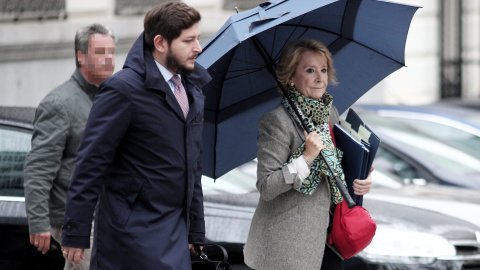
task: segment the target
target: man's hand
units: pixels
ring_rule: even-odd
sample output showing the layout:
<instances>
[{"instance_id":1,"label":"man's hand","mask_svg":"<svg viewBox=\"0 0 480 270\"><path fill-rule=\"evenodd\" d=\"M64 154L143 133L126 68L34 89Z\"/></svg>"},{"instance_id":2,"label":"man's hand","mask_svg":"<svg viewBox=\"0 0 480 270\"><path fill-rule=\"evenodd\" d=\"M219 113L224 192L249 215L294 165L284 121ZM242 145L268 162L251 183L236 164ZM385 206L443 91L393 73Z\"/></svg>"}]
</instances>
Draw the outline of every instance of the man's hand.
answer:
<instances>
[{"instance_id":1,"label":"man's hand","mask_svg":"<svg viewBox=\"0 0 480 270\"><path fill-rule=\"evenodd\" d=\"M84 259L84 250L83 248L63 247L62 246L62 250L64 258L76 264L77 265L81 262L79 261Z\"/></svg>"},{"instance_id":2,"label":"man's hand","mask_svg":"<svg viewBox=\"0 0 480 270\"><path fill-rule=\"evenodd\" d=\"M197 255L199 255L197 251L195 249L193 244L189 244L189 248L191 253ZM200 246L201 251L203 248L203 246Z\"/></svg>"},{"instance_id":3,"label":"man's hand","mask_svg":"<svg viewBox=\"0 0 480 270\"><path fill-rule=\"evenodd\" d=\"M45 233L31 234L30 237L30 243L36 247L37 247L38 250L44 254L49 250L50 246L51 237L51 233L49 232L43 232Z\"/></svg>"}]
</instances>

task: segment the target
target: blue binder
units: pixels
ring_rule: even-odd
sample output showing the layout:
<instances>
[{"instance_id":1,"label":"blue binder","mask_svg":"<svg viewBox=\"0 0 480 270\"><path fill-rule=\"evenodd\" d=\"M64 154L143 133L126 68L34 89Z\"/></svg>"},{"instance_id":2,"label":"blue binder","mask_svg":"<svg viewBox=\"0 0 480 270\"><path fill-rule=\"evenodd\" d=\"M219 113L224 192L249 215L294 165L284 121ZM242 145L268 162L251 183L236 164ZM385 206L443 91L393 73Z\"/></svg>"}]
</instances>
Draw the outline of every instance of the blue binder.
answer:
<instances>
[{"instance_id":1,"label":"blue binder","mask_svg":"<svg viewBox=\"0 0 480 270\"><path fill-rule=\"evenodd\" d=\"M358 115L353 109L349 109L347 116L345 120L349 123L350 123L352 129L358 132L361 126L365 127L369 132L370 130L371 135L368 142L369 146L370 154L368 161L367 168L366 166L367 172L367 176L373 163L376 153L380 144L380 140L376 134L364 123Z\"/></svg>"},{"instance_id":2,"label":"blue binder","mask_svg":"<svg viewBox=\"0 0 480 270\"><path fill-rule=\"evenodd\" d=\"M358 133L361 126L367 129L370 133L368 141L358 140L353 136L339 124L334 124L333 132L337 147L344 152L341 163L344 173L349 193L356 204L361 206L363 203L363 196L356 196L353 191L353 181L356 179L363 179L367 178L376 153L380 144L380 139L363 122L357 114L351 109L350 109L345 120L350 124L352 130Z\"/></svg>"}]
</instances>

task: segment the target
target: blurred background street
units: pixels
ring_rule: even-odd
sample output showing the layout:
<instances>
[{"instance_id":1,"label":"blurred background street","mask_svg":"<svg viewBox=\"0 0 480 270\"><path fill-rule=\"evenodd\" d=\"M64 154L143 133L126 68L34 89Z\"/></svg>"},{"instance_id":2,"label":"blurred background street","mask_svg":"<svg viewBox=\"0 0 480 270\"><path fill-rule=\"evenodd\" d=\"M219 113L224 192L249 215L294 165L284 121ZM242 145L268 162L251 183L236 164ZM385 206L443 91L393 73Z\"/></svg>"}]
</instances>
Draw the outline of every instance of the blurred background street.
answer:
<instances>
[{"instance_id":1,"label":"blurred background street","mask_svg":"<svg viewBox=\"0 0 480 270\"><path fill-rule=\"evenodd\" d=\"M74 69L73 40L76 28L96 22L111 27L118 39L116 54L116 71L122 68L127 53L134 41L142 31L144 14L154 5L164 1L157 0L29 0L0 0L0 105L9 106L37 106L41 99L52 89L60 84L71 75ZM396 2L422 6L414 16L409 32L406 47L406 67L397 71L378 84L357 103L377 103L414 105L425 104L448 98L477 99L480 93L480 2L475 0L400 0ZM201 23L202 43L215 33L235 11L235 6L241 11L256 7L263 0L185 0L184 2L197 8L203 16Z\"/></svg>"},{"instance_id":2,"label":"blurred background street","mask_svg":"<svg viewBox=\"0 0 480 270\"><path fill-rule=\"evenodd\" d=\"M372 190L365 198L364 205L377 224L377 233L369 247L345 263L345 270L397 269L416 270L421 269L480 270L480 0L395 0L398 2L422 7L414 14L408 34L405 52L406 67L399 69L377 84L352 106L365 122L382 141L375 157ZM74 38L77 29L95 22L110 27L116 36L115 72L121 70L129 50L143 30L143 20L147 11L165 0L0 0L0 240L0 269L63 269L64 260L58 243L53 241L49 251L44 257L30 244L25 206L23 173L26 155L30 149L35 108L50 91L64 82L75 71ZM207 243L222 244L227 249L232 269L250 269L244 265L243 250L253 214L259 200L259 194L256 187L256 160L254 159L232 170L215 181L204 175L202 181L204 200ZM202 44L214 35L234 13L256 7L266 0L182 0L200 11L202 18L200 25Z\"/></svg>"}]
</instances>

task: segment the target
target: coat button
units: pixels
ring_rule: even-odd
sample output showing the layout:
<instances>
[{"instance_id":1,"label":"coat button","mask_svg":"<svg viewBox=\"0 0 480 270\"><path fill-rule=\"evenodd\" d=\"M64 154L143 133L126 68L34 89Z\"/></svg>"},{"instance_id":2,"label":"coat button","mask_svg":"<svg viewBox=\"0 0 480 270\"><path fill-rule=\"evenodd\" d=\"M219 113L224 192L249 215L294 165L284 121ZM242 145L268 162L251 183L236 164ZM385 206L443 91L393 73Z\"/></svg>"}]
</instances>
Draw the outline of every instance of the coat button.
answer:
<instances>
[{"instance_id":1,"label":"coat button","mask_svg":"<svg viewBox=\"0 0 480 270\"><path fill-rule=\"evenodd\" d=\"M70 227L72 226L67 226L66 230L68 231L66 232L70 232L72 228Z\"/></svg>"}]
</instances>

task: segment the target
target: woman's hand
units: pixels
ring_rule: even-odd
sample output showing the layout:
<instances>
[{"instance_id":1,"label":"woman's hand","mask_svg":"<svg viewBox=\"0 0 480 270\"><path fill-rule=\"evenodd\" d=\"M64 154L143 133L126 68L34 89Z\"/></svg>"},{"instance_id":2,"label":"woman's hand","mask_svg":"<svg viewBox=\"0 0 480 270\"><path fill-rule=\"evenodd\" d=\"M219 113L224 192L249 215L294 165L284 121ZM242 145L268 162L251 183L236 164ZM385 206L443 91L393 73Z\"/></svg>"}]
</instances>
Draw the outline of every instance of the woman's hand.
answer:
<instances>
[{"instance_id":1,"label":"woman's hand","mask_svg":"<svg viewBox=\"0 0 480 270\"><path fill-rule=\"evenodd\" d=\"M312 163L314 159L318 156L323 149L324 147L323 142L320 136L315 131L308 133L304 130L305 140L305 150L303 154L305 159L308 163Z\"/></svg>"},{"instance_id":2,"label":"woman's hand","mask_svg":"<svg viewBox=\"0 0 480 270\"><path fill-rule=\"evenodd\" d=\"M355 179L353 184L354 194L357 195L363 195L367 194L370 190L372 184L371 173L375 170L373 169L376 167L372 166L368 176L365 180Z\"/></svg>"}]
</instances>

